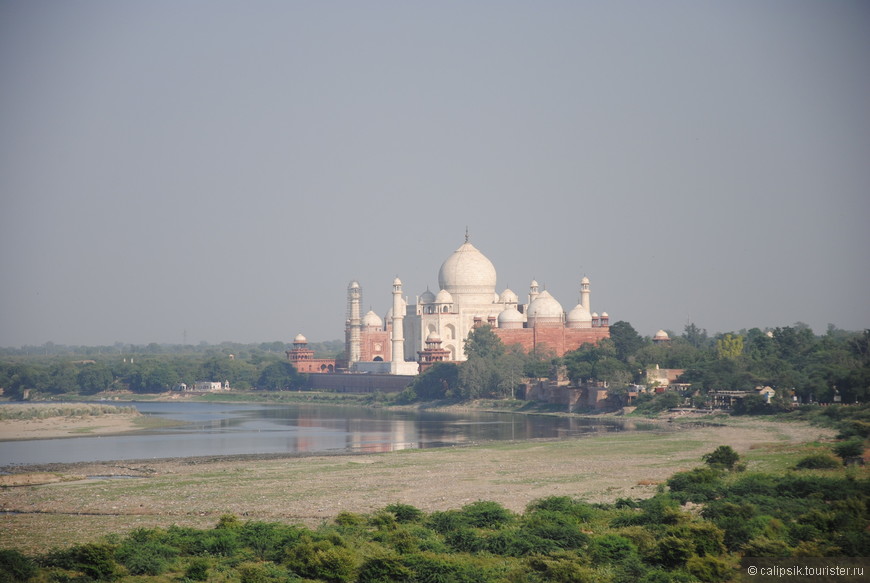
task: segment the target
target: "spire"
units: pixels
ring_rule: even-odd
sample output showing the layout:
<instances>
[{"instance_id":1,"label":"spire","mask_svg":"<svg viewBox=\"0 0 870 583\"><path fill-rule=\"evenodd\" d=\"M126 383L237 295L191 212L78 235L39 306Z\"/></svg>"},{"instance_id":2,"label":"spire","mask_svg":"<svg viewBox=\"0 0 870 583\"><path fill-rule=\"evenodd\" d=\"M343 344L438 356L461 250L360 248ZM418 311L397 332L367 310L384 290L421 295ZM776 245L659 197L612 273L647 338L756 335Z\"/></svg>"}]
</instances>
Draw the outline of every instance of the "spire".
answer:
<instances>
[{"instance_id":1,"label":"spire","mask_svg":"<svg viewBox=\"0 0 870 583\"><path fill-rule=\"evenodd\" d=\"M468 243L469 241L469 231L468 226L466 226L465 237L465 243Z\"/></svg>"}]
</instances>

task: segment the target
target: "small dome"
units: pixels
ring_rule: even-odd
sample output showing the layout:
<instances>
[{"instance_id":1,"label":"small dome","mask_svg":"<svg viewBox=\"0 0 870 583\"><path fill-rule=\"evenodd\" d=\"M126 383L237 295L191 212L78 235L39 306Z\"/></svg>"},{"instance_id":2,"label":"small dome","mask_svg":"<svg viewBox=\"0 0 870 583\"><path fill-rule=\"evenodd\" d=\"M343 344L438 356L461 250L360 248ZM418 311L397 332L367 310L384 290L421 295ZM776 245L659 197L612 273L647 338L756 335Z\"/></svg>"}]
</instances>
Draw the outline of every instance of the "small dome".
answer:
<instances>
[{"instance_id":1,"label":"small dome","mask_svg":"<svg viewBox=\"0 0 870 583\"><path fill-rule=\"evenodd\" d=\"M557 317L561 319L563 313L563 309L561 305L549 292L545 290L539 294L537 298L529 305L528 318L548 318Z\"/></svg>"},{"instance_id":2,"label":"small dome","mask_svg":"<svg viewBox=\"0 0 870 583\"><path fill-rule=\"evenodd\" d=\"M383 328L383 321L374 311L370 310L363 316L362 322L363 327L372 327Z\"/></svg>"},{"instance_id":3,"label":"small dome","mask_svg":"<svg viewBox=\"0 0 870 583\"><path fill-rule=\"evenodd\" d=\"M435 298L435 304L446 304L453 303L453 299L452 294L445 289L441 289Z\"/></svg>"},{"instance_id":4,"label":"small dome","mask_svg":"<svg viewBox=\"0 0 870 583\"><path fill-rule=\"evenodd\" d=\"M604 318L609 318L609 316L607 312L602 312L601 317Z\"/></svg>"},{"instance_id":5,"label":"small dome","mask_svg":"<svg viewBox=\"0 0 870 583\"><path fill-rule=\"evenodd\" d=\"M441 340L440 335L435 331L431 331L428 335L426 339L426 342L441 342Z\"/></svg>"},{"instance_id":6,"label":"small dome","mask_svg":"<svg viewBox=\"0 0 870 583\"><path fill-rule=\"evenodd\" d=\"M505 289L499 297L498 303L511 304L516 304L520 301L516 293L509 289Z\"/></svg>"},{"instance_id":7,"label":"small dome","mask_svg":"<svg viewBox=\"0 0 870 583\"><path fill-rule=\"evenodd\" d=\"M425 304L432 304L435 300L435 295L428 288L420 297L420 303Z\"/></svg>"},{"instance_id":8,"label":"small dome","mask_svg":"<svg viewBox=\"0 0 870 583\"><path fill-rule=\"evenodd\" d=\"M655 333L654 339L659 340L665 340L669 339L669 336L666 331L662 329Z\"/></svg>"},{"instance_id":9,"label":"small dome","mask_svg":"<svg viewBox=\"0 0 870 583\"><path fill-rule=\"evenodd\" d=\"M593 312L592 314L592 318L594 319L599 318L599 314L597 312Z\"/></svg>"},{"instance_id":10,"label":"small dome","mask_svg":"<svg viewBox=\"0 0 870 583\"><path fill-rule=\"evenodd\" d=\"M354 280L352 281L351 281L349 285L349 289L356 289L360 288L360 285L358 281Z\"/></svg>"},{"instance_id":11,"label":"small dome","mask_svg":"<svg viewBox=\"0 0 870 583\"><path fill-rule=\"evenodd\" d=\"M581 284L589 284L590 282L589 278L585 276L581 279Z\"/></svg>"},{"instance_id":12,"label":"small dome","mask_svg":"<svg viewBox=\"0 0 870 583\"><path fill-rule=\"evenodd\" d=\"M402 284L401 280L397 277L396 277L393 282L394 287L395 286L398 285L402 285Z\"/></svg>"},{"instance_id":13,"label":"small dome","mask_svg":"<svg viewBox=\"0 0 870 583\"><path fill-rule=\"evenodd\" d=\"M535 288L539 287L539 286L538 282L534 279L533 279L530 284L530 288Z\"/></svg>"},{"instance_id":14,"label":"small dome","mask_svg":"<svg viewBox=\"0 0 870 583\"><path fill-rule=\"evenodd\" d=\"M581 325L591 323L592 317L587 309L582 304L578 304L567 314L567 321L568 327L585 327Z\"/></svg>"},{"instance_id":15,"label":"small dome","mask_svg":"<svg viewBox=\"0 0 870 583\"><path fill-rule=\"evenodd\" d=\"M513 305L500 312L498 316L498 328L522 328L524 321L524 317Z\"/></svg>"},{"instance_id":16,"label":"small dome","mask_svg":"<svg viewBox=\"0 0 870 583\"><path fill-rule=\"evenodd\" d=\"M293 342L296 344L303 344L307 343L307 340L305 336L300 333L296 335Z\"/></svg>"}]
</instances>

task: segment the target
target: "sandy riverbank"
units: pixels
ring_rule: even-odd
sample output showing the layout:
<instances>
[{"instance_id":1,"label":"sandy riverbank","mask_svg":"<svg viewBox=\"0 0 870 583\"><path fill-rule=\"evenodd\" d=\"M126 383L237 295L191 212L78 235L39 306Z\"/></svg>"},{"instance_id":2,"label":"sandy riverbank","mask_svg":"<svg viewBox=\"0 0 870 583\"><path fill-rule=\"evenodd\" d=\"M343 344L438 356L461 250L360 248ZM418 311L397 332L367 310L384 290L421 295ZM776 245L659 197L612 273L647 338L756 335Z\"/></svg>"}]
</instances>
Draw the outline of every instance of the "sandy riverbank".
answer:
<instances>
[{"instance_id":1,"label":"sandy riverbank","mask_svg":"<svg viewBox=\"0 0 870 583\"><path fill-rule=\"evenodd\" d=\"M56 478L52 484L0 488L0 539L0 548L12 546L31 552L93 539L110 532L124 532L137 527L181 525L211 527L222 513L234 513L246 519L317 525L344 511L367 513L393 502L409 503L428 512L453 508L478 500L493 500L519 512L532 500L551 495L566 495L594 502L612 502L621 497L647 497L674 472L700 465L700 456L725 443L733 446L749 463L750 469L781 469L807 451L806 443L833 437L831 431L799 423L781 423L743 418L724 425L690 425L679 430L659 433L629 432L566 440L492 444L468 447L401 451L383 454L294 457L243 457L200 459L179 459L60 465L15 469L18 480L38 473ZM103 476L99 479L82 479L87 476Z\"/></svg>"},{"instance_id":2,"label":"sandy riverbank","mask_svg":"<svg viewBox=\"0 0 870 583\"><path fill-rule=\"evenodd\" d=\"M76 436L121 433L141 429L141 415L136 412L99 405L80 405L81 412L69 414L54 414L65 407L71 411L75 411L76 405L68 406L44 403L29 403L25 404L0 404L0 440L19 440L56 438ZM30 413L29 418L15 418L19 414Z\"/></svg>"}]
</instances>

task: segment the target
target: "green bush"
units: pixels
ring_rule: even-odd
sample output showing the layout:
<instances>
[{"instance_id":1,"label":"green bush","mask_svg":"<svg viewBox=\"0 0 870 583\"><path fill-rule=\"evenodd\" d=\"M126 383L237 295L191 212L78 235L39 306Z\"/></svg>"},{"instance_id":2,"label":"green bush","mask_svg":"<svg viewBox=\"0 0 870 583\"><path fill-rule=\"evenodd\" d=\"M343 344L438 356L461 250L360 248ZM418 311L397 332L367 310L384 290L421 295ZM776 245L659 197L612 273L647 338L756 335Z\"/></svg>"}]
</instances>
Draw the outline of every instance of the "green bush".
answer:
<instances>
[{"instance_id":1,"label":"green bush","mask_svg":"<svg viewBox=\"0 0 870 583\"><path fill-rule=\"evenodd\" d=\"M466 522L470 525L479 528L498 528L510 524L514 519L514 515L497 502L485 501L477 501L463 507L460 511Z\"/></svg>"},{"instance_id":2,"label":"green bush","mask_svg":"<svg viewBox=\"0 0 870 583\"><path fill-rule=\"evenodd\" d=\"M423 512L414 506L398 503L387 505L384 510L395 515L396 520L401 523L419 521L423 516Z\"/></svg>"},{"instance_id":3,"label":"green bush","mask_svg":"<svg viewBox=\"0 0 870 583\"><path fill-rule=\"evenodd\" d=\"M530 513L542 510L556 512L568 515L581 522L587 522L592 519L596 511L592 506L584 502L578 501L566 496L552 496L533 501L527 507L526 512Z\"/></svg>"},{"instance_id":4,"label":"green bush","mask_svg":"<svg viewBox=\"0 0 870 583\"><path fill-rule=\"evenodd\" d=\"M185 579L192 581L208 581L208 572L210 564L208 560L204 558L194 558L187 567L185 571Z\"/></svg>"},{"instance_id":5,"label":"green bush","mask_svg":"<svg viewBox=\"0 0 870 583\"><path fill-rule=\"evenodd\" d=\"M667 480L667 484L672 493L683 502L690 501L698 503L716 499L721 493L722 485L721 472L713 468L697 468L689 471L676 473Z\"/></svg>"},{"instance_id":6,"label":"green bush","mask_svg":"<svg viewBox=\"0 0 870 583\"><path fill-rule=\"evenodd\" d=\"M695 556L688 559L686 563L686 570L693 575L702 581L713 583L730 580L734 571L731 565L727 562L721 559L709 556L699 557Z\"/></svg>"},{"instance_id":7,"label":"green bush","mask_svg":"<svg viewBox=\"0 0 870 583\"><path fill-rule=\"evenodd\" d=\"M386 557L376 557L368 559L363 563L360 569L358 579L359 583L392 583L396 582L411 581L414 572L403 564L400 557L396 556L388 556Z\"/></svg>"},{"instance_id":8,"label":"green bush","mask_svg":"<svg viewBox=\"0 0 870 583\"><path fill-rule=\"evenodd\" d=\"M33 562L26 556L16 550L0 550L0 583L13 583L24 582L28 580L36 574L37 569Z\"/></svg>"},{"instance_id":9,"label":"green bush","mask_svg":"<svg viewBox=\"0 0 870 583\"><path fill-rule=\"evenodd\" d=\"M862 456L864 451L864 440L860 437L854 437L836 444L833 449L836 454L845 460L849 458Z\"/></svg>"},{"instance_id":10,"label":"green bush","mask_svg":"<svg viewBox=\"0 0 870 583\"><path fill-rule=\"evenodd\" d=\"M821 453L815 453L804 457L798 461L795 467L798 469L836 469L842 467L842 463L829 455Z\"/></svg>"},{"instance_id":11,"label":"green bush","mask_svg":"<svg viewBox=\"0 0 870 583\"><path fill-rule=\"evenodd\" d=\"M330 583L348 583L354 580L357 571L356 554L349 549L336 545L330 540L321 540L315 541L305 534L297 543L286 550L285 564L294 572L304 577L312 579L321 579Z\"/></svg>"},{"instance_id":12,"label":"green bush","mask_svg":"<svg viewBox=\"0 0 870 583\"><path fill-rule=\"evenodd\" d=\"M729 446L725 445L721 445L714 451L703 455L702 460L710 466L716 468L732 470L737 462L739 461L739 455Z\"/></svg>"},{"instance_id":13,"label":"green bush","mask_svg":"<svg viewBox=\"0 0 870 583\"><path fill-rule=\"evenodd\" d=\"M637 554L637 547L628 539L617 534L607 534L593 538L590 544L590 550L593 562L597 564L609 564L619 562L629 557Z\"/></svg>"},{"instance_id":14,"label":"green bush","mask_svg":"<svg viewBox=\"0 0 870 583\"><path fill-rule=\"evenodd\" d=\"M114 547L106 544L90 543L72 548L71 551L72 562L71 569L78 571L90 578L99 581L113 581L119 576L118 566L114 559Z\"/></svg>"},{"instance_id":15,"label":"green bush","mask_svg":"<svg viewBox=\"0 0 870 583\"><path fill-rule=\"evenodd\" d=\"M131 537L116 551L115 556L127 569L133 575L149 575L153 576L162 574L169 568L172 559L178 555L177 549L156 540L138 541Z\"/></svg>"}]
</instances>

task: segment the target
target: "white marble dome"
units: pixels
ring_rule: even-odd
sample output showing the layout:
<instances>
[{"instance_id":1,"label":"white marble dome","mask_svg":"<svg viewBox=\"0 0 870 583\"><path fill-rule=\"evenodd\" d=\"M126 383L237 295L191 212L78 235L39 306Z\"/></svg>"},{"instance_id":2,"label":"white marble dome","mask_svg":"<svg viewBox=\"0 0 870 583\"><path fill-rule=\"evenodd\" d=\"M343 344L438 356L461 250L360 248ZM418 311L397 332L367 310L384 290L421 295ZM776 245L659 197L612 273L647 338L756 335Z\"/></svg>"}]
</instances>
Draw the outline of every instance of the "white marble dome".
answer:
<instances>
[{"instance_id":1,"label":"white marble dome","mask_svg":"<svg viewBox=\"0 0 870 583\"><path fill-rule=\"evenodd\" d=\"M441 289L435 298L434 302L437 304L449 304L453 303L453 299L452 294L445 289Z\"/></svg>"},{"instance_id":2,"label":"white marble dome","mask_svg":"<svg viewBox=\"0 0 870 583\"><path fill-rule=\"evenodd\" d=\"M529 306L527 315L530 326L534 326L540 324L561 324L564 312L561 304L546 290L539 294L533 302Z\"/></svg>"},{"instance_id":3,"label":"white marble dome","mask_svg":"<svg viewBox=\"0 0 870 583\"><path fill-rule=\"evenodd\" d=\"M581 304L578 304L568 313L566 323L569 328L587 327L591 326L592 317L588 310Z\"/></svg>"},{"instance_id":4,"label":"white marble dome","mask_svg":"<svg viewBox=\"0 0 870 583\"><path fill-rule=\"evenodd\" d=\"M523 327L524 317L514 306L512 306L505 309L499 313L497 321L499 329L514 329Z\"/></svg>"},{"instance_id":5,"label":"white marble dome","mask_svg":"<svg viewBox=\"0 0 870 583\"><path fill-rule=\"evenodd\" d=\"M303 335L301 333L296 335L293 342L297 344L302 344L307 343L307 338Z\"/></svg>"},{"instance_id":6,"label":"white marble dome","mask_svg":"<svg viewBox=\"0 0 870 583\"><path fill-rule=\"evenodd\" d=\"M383 328L383 321L374 311L370 310L363 316L362 322L363 327L370 327Z\"/></svg>"},{"instance_id":7,"label":"white marble dome","mask_svg":"<svg viewBox=\"0 0 870 583\"><path fill-rule=\"evenodd\" d=\"M489 296L495 294L496 280L496 271L491 261L470 243L466 242L444 261L439 271L439 287L451 293L487 294Z\"/></svg>"},{"instance_id":8,"label":"white marble dome","mask_svg":"<svg viewBox=\"0 0 870 583\"><path fill-rule=\"evenodd\" d=\"M509 289L505 289L499 297L498 302L505 304L516 304L519 302L519 298L517 294Z\"/></svg>"}]
</instances>

